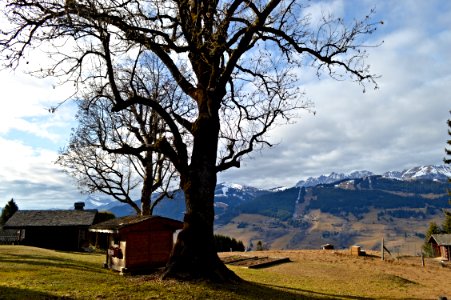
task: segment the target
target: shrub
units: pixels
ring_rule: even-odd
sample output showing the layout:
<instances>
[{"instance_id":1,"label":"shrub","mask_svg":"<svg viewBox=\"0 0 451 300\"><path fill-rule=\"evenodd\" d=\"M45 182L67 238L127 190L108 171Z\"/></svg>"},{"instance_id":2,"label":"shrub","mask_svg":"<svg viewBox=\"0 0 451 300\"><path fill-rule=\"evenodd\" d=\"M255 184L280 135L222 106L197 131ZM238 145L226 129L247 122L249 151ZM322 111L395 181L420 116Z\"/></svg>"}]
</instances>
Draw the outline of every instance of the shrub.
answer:
<instances>
[{"instance_id":1,"label":"shrub","mask_svg":"<svg viewBox=\"0 0 451 300\"><path fill-rule=\"evenodd\" d=\"M235 238L231 238L227 236L219 235L214 235L215 241L216 250L219 252L238 251L239 251L243 252L245 249L244 245L242 241L237 241Z\"/></svg>"}]
</instances>

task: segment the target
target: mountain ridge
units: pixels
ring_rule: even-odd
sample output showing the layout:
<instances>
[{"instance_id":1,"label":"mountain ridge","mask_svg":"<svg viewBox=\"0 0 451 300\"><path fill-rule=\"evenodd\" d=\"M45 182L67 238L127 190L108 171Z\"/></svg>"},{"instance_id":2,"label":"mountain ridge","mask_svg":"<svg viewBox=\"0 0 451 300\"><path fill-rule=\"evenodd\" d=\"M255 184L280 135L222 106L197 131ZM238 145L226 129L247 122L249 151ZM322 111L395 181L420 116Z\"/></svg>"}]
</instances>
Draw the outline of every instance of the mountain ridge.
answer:
<instances>
[{"instance_id":1,"label":"mountain ridge","mask_svg":"<svg viewBox=\"0 0 451 300\"><path fill-rule=\"evenodd\" d=\"M358 179L376 175L397 180L407 180L424 179L445 181L449 178L451 178L451 166L441 165L428 165L424 166L418 166L402 170L404 171L388 171L381 174L376 174L370 171L365 170L359 171L353 171L349 173L339 173L333 172L327 175L320 175L316 177L310 177L305 180L301 180L296 183L295 187L311 187L320 184L328 184L347 179Z\"/></svg>"},{"instance_id":2,"label":"mountain ridge","mask_svg":"<svg viewBox=\"0 0 451 300\"><path fill-rule=\"evenodd\" d=\"M333 172L327 175L322 175L315 177L309 177L308 179L297 182L295 186L291 187L280 187L264 189L234 183L222 182L217 185L215 191L215 205L225 208L236 203L231 203L231 201L236 201L240 202L249 200L266 193L279 193L291 188L312 187L322 184L331 184L342 181L356 179L360 179L372 176L379 176L400 181L424 179L446 181L448 177L451 177L451 166L441 165L427 165L414 167L400 171L389 171L379 175L367 170L353 171L347 174ZM116 213L120 216L134 213L132 209L125 209L126 204L120 203L105 196L94 196L90 195L85 199L86 209L108 210ZM123 207L125 211L122 213L120 207Z\"/></svg>"},{"instance_id":3,"label":"mountain ridge","mask_svg":"<svg viewBox=\"0 0 451 300\"><path fill-rule=\"evenodd\" d=\"M416 248L420 249L429 222L433 221L438 222L443 210L449 207L448 200L446 174L451 173L451 168L439 166L420 166L397 172L393 171L384 173L386 175L376 175L368 171L355 171L343 176L338 173L323 175L323 179L330 179L330 184L325 180L314 186L295 186L290 188L262 189L230 183L219 183L215 190L215 232L233 237L242 241L251 249L258 241L262 241L269 249L316 249L320 244L331 243L339 249L354 244L360 244L370 249L376 249L381 236L385 236L398 246L407 238ZM176 191L173 199L164 200L156 206L154 214L182 220L185 212L183 191ZM134 213L130 207L118 202L113 208L111 203L106 205L117 217ZM99 199L94 199L93 203L100 203ZM100 211L102 206L97 207Z\"/></svg>"}]
</instances>

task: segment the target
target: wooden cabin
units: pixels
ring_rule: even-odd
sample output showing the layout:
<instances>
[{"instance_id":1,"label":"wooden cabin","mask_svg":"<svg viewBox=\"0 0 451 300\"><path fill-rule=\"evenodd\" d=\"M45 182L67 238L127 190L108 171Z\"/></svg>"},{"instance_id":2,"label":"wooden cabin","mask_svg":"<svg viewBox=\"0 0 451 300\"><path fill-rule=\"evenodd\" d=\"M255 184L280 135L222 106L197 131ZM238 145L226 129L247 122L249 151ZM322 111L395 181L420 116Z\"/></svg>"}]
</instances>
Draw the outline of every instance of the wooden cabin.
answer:
<instances>
[{"instance_id":1,"label":"wooden cabin","mask_svg":"<svg viewBox=\"0 0 451 300\"><path fill-rule=\"evenodd\" d=\"M19 239L18 243L33 246L52 249L67 250L79 250L89 245L88 228L94 224L97 213L97 210L83 210L84 203L76 202L74 210L19 210L4 224L4 230L15 230Z\"/></svg>"},{"instance_id":2,"label":"wooden cabin","mask_svg":"<svg viewBox=\"0 0 451 300\"><path fill-rule=\"evenodd\" d=\"M354 256L366 256L366 251L361 249L361 246L358 245L354 245L350 247L350 254Z\"/></svg>"},{"instance_id":3,"label":"wooden cabin","mask_svg":"<svg viewBox=\"0 0 451 300\"><path fill-rule=\"evenodd\" d=\"M451 234L433 234L435 235L431 235L428 241L431 245L434 258L435 257L441 257L441 259L446 260L451 260Z\"/></svg>"},{"instance_id":4,"label":"wooden cabin","mask_svg":"<svg viewBox=\"0 0 451 300\"><path fill-rule=\"evenodd\" d=\"M182 229L183 223L179 221L159 216L129 216L115 219L114 219L91 226L89 231L99 234L107 234L109 247L106 254L105 267L122 273L144 271L165 266L167 263L174 244L176 231Z\"/></svg>"},{"instance_id":5,"label":"wooden cabin","mask_svg":"<svg viewBox=\"0 0 451 300\"><path fill-rule=\"evenodd\" d=\"M334 246L331 244L325 244L321 246L321 249L324 250L334 250Z\"/></svg>"}]
</instances>

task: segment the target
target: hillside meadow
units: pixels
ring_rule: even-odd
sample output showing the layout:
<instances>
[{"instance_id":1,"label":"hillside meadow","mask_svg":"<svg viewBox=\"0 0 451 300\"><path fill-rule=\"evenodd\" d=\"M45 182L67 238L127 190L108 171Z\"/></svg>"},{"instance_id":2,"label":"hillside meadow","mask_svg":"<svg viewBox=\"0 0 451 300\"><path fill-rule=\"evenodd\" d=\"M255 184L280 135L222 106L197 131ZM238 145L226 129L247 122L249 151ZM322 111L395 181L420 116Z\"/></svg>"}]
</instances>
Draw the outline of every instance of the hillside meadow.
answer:
<instances>
[{"instance_id":1,"label":"hillside meadow","mask_svg":"<svg viewBox=\"0 0 451 300\"><path fill-rule=\"evenodd\" d=\"M244 281L239 284L224 285L199 282L160 281L157 274L129 276L121 276L117 273L101 268L105 255L96 253L84 253L62 252L23 246L0 246L0 299L436 299L440 296L451 297L451 265L442 267L438 260L426 259L426 264L423 268L419 257L390 258L386 261L382 261L375 252L366 257L349 256L348 251L324 251L312 250L247 252L240 255L280 257L289 257L291 262L262 269L250 269L230 266ZM223 258L237 253L219 253Z\"/></svg>"}]
</instances>

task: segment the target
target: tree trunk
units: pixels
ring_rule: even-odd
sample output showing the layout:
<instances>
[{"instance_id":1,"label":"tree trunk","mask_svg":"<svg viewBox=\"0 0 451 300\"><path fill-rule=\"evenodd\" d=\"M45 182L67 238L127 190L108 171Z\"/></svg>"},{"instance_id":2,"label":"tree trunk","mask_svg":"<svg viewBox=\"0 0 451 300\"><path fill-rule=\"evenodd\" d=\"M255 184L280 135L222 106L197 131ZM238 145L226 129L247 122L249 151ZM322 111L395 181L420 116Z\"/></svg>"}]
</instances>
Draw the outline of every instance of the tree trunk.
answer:
<instances>
[{"instance_id":1,"label":"tree trunk","mask_svg":"<svg viewBox=\"0 0 451 300\"><path fill-rule=\"evenodd\" d=\"M237 281L240 279L236 275L225 266L218 256L214 245L213 226L214 213L212 197L202 196L199 190L207 191L207 189L199 186L198 183L192 182L189 189L185 191L186 204L190 206L185 215L184 222L184 226L178 237L165 272L162 278L173 278L186 280L197 279L204 279L216 282L224 282Z\"/></svg>"},{"instance_id":2,"label":"tree trunk","mask_svg":"<svg viewBox=\"0 0 451 300\"><path fill-rule=\"evenodd\" d=\"M181 176L181 186L185 195L186 211L184 219L184 226L178 237L165 272L162 278L195 279L204 279L219 282L239 281L239 277L229 270L218 257L214 242L214 194L216 183L216 162L219 128L219 115L212 116L210 108L204 114L200 108L199 116L193 127L194 144L190 167L185 176Z\"/></svg>"},{"instance_id":3,"label":"tree trunk","mask_svg":"<svg viewBox=\"0 0 451 300\"><path fill-rule=\"evenodd\" d=\"M143 186L141 192L141 215L145 216L146 215L151 215L151 201L152 191L153 193L152 187L154 182L152 161L147 158L149 157L147 157L146 162L143 182Z\"/></svg>"}]
</instances>

